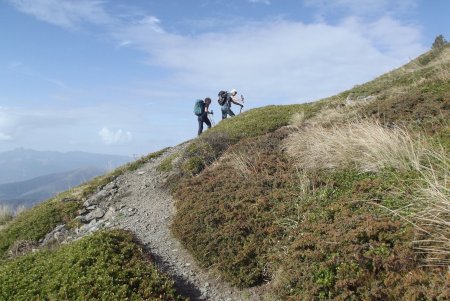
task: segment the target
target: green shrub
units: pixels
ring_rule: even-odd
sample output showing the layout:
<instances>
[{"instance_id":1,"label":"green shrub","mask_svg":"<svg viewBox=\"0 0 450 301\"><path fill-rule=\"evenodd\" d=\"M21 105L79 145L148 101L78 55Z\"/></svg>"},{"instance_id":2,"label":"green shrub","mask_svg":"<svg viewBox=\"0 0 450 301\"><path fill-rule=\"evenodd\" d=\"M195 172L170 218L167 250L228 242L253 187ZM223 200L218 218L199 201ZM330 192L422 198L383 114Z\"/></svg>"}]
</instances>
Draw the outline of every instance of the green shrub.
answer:
<instances>
[{"instance_id":1,"label":"green shrub","mask_svg":"<svg viewBox=\"0 0 450 301\"><path fill-rule=\"evenodd\" d=\"M292 117L295 113L304 112L308 117L314 114L314 112L318 111L320 104L301 104L297 105L288 105L268 106L247 111L235 117L223 120L216 126L206 132L202 137L210 137L219 133L222 135L227 135L231 141L237 141L246 137L254 137L275 131L281 127L289 124Z\"/></svg>"},{"instance_id":2,"label":"green shrub","mask_svg":"<svg viewBox=\"0 0 450 301\"><path fill-rule=\"evenodd\" d=\"M416 296L443 297L445 268L428 268L423 274L422 257L415 253L411 242L415 229L388 215L384 209L362 200L370 200L393 210L405 207L410 202L408 186L418 175L411 171L405 171L401 174L390 170L383 170L377 173L365 172L347 168L334 171L299 172L294 166L294 162L281 149L281 143L289 133L285 128L272 133L251 139L243 139L224 153L219 163L181 184L176 191L177 211L172 228L174 233L201 264L206 267L215 267L226 281L240 287L253 286L270 280L272 291L279 300L294 300L345 299L368 300L377 298L392 299L410 298ZM232 154L240 154L248 159L249 171L244 173L234 162L237 158ZM403 195L396 192L400 187L405 187Z\"/></svg>"},{"instance_id":3,"label":"green shrub","mask_svg":"<svg viewBox=\"0 0 450 301\"><path fill-rule=\"evenodd\" d=\"M176 153L167 157L157 166L157 170L160 171L165 172L169 172L173 170L173 161L180 155Z\"/></svg>"},{"instance_id":4,"label":"green shrub","mask_svg":"<svg viewBox=\"0 0 450 301\"><path fill-rule=\"evenodd\" d=\"M172 281L158 273L154 265L144 256L141 248L137 246L132 235L126 231L115 230L107 232L99 232L53 251L41 251L23 256L11 261L4 262L0 267L0 300L119 300L185 300L175 292Z\"/></svg>"},{"instance_id":5,"label":"green shrub","mask_svg":"<svg viewBox=\"0 0 450 301\"><path fill-rule=\"evenodd\" d=\"M216 126L204 133L192 142L183 153L181 159L181 168L170 182L180 182L184 179L199 174L205 167L210 165L214 162L231 146L235 144L240 140L257 136L272 132L284 126L289 125L293 115L299 113L303 113L305 118L309 118L319 111L322 103L314 104L289 105L281 106L268 106L247 111L235 117L223 120Z\"/></svg>"},{"instance_id":6,"label":"green shrub","mask_svg":"<svg viewBox=\"0 0 450 301\"><path fill-rule=\"evenodd\" d=\"M23 240L37 241L42 238L56 226L61 223L67 223L75 217L75 213L80 207L80 203L76 201L70 201L64 202L58 199L51 199L21 213L8 224L6 228L0 231L0 258L4 256L9 247L16 241Z\"/></svg>"}]
</instances>

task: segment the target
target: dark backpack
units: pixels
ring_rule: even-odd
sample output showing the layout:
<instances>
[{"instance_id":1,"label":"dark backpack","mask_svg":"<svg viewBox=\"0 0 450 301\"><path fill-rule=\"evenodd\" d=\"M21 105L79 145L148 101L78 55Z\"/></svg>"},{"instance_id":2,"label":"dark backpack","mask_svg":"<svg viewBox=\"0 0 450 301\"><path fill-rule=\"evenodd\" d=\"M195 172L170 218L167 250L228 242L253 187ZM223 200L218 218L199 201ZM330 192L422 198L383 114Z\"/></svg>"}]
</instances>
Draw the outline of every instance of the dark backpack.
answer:
<instances>
[{"instance_id":1,"label":"dark backpack","mask_svg":"<svg viewBox=\"0 0 450 301\"><path fill-rule=\"evenodd\" d=\"M218 102L220 106L224 105L226 103L228 94L226 91L221 91L218 93L219 99L218 97Z\"/></svg>"},{"instance_id":2,"label":"dark backpack","mask_svg":"<svg viewBox=\"0 0 450 301\"><path fill-rule=\"evenodd\" d=\"M203 100L201 99L197 99L194 106L194 114L198 116L199 116L204 112L205 104Z\"/></svg>"}]
</instances>

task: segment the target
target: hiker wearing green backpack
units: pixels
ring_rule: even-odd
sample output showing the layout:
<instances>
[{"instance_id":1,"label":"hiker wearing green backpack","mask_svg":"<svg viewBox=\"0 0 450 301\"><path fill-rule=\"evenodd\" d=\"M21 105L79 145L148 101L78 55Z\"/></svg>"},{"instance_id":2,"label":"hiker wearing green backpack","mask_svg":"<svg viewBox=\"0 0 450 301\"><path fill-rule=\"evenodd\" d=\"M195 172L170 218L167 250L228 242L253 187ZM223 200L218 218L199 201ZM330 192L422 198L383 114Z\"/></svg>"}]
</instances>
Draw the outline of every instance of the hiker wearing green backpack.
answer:
<instances>
[{"instance_id":1,"label":"hiker wearing green backpack","mask_svg":"<svg viewBox=\"0 0 450 301\"><path fill-rule=\"evenodd\" d=\"M236 115L234 113L231 109L231 103L233 103L241 107L241 111L243 107L243 104L239 103L236 99L237 91L234 89L229 92L229 93L225 91L220 91L218 95L219 97L218 101L220 106L221 106L222 116L222 120L227 118L227 114L231 117Z\"/></svg>"},{"instance_id":2,"label":"hiker wearing green backpack","mask_svg":"<svg viewBox=\"0 0 450 301\"><path fill-rule=\"evenodd\" d=\"M206 123L208 129L211 128L211 123L208 117L208 114L213 114L213 111L209 111L209 106L211 102L211 100L208 96L204 101L202 99L198 99L195 104L194 109L194 113L198 118L198 136L200 136L203 131L203 123Z\"/></svg>"}]
</instances>

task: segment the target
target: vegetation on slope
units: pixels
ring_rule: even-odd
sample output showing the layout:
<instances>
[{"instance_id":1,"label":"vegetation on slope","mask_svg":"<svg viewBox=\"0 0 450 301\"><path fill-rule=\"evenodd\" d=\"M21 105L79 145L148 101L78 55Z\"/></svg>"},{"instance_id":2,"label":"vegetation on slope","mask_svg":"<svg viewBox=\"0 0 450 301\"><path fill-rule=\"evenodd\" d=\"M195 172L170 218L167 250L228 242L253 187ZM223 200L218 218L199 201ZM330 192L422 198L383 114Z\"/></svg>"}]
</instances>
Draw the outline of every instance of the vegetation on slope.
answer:
<instances>
[{"instance_id":1,"label":"vegetation on slope","mask_svg":"<svg viewBox=\"0 0 450 301\"><path fill-rule=\"evenodd\" d=\"M64 202L59 199L54 199L41 203L29 210L24 211L11 221L4 229L0 231L0 258L6 255L8 250L15 244L21 244L25 242L31 245L36 245L39 239L43 238L47 233L53 230L56 225L63 223L67 223L75 217L76 212L80 205L79 202L73 201Z\"/></svg>"},{"instance_id":2,"label":"vegetation on slope","mask_svg":"<svg viewBox=\"0 0 450 301\"><path fill-rule=\"evenodd\" d=\"M408 204L409 190L399 194L393 193L394 187L406 187L418 176L413 172L394 173L384 169L382 173L364 172L351 168L307 173L299 172L295 166L295 161L283 152L281 143L288 134L288 130L281 130L274 133L241 142L231 149L221 163L184 183L177 191L179 217L174 220L173 231L204 266L213 266L218 269L226 280L238 286L252 286L271 280L273 293L279 298L310 299L322 298L344 299L348 298L367 299L413 298L417 296L444 296L445 282L441 269L421 268L421 256L414 252L411 240L414 235L413 227L391 217L383 210L365 201L370 200L393 210ZM409 282L402 281L407 277Z\"/></svg>"},{"instance_id":3,"label":"vegetation on slope","mask_svg":"<svg viewBox=\"0 0 450 301\"><path fill-rule=\"evenodd\" d=\"M115 230L106 232L99 232L53 251L41 251L23 256L0 265L0 300L165 300L185 300L174 292L172 281L159 274L149 258L145 257L141 248L137 246L132 235L128 232Z\"/></svg>"},{"instance_id":4,"label":"vegetation on slope","mask_svg":"<svg viewBox=\"0 0 450 301\"><path fill-rule=\"evenodd\" d=\"M257 136L272 132L281 127L289 124L293 116L301 112L306 116L311 116L318 112L321 107L321 103L308 104L310 105L303 104L299 105L269 106L250 110L239 115L239 118L229 118L222 121L218 125L203 133L201 137L193 140L184 153L180 155L180 160L177 161L175 171L169 182L175 185L183 179L199 174L204 168L219 159L222 154L231 146L243 139ZM173 158L166 159L170 161L163 161L159 169L162 171L172 171Z\"/></svg>"},{"instance_id":5,"label":"vegetation on slope","mask_svg":"<svg viewBox=\"0 0 450 301\"><path fill-rule=\"evenodd\" d=\"M450 47L446 46L428 53L407 65L373 81L317 103L296 106L286 115L286 107L268 107L253 111L221 123L195 141L182 157L178 166L185 177L174 190L178 208L172 231L205 267L214 267L227 281L242 287L269 282L269 293L276 299L304 300L325 299L384 300L388 299L443 300L448 298L448 248L450 236L448 222L450 209L448 184L449 174L449 118ZM307 153L286 152L286 142L294 138L300 146L306 146ZM367 130L366 145L355 144ZM296 123L290 128L283 128L293 116ZM280 122L272 123L271 117L284 115ZM375 123L362 120L374 118L379 120ZM325 136L312 130L321 129ZM342 150L340 159L335 150ZM427 260L433 266L423 266ZM323 152L331 151L326 159Z\"/></svg>"},{"instance_id":6,"label":"vegetation on slope","mask_svg":"<svg viewBox=\"0 0 450 301\"><path fill-rule=\"evenodd\" d=\"M166 149L150 154L116 169L108 174L98 177L93 180L63 193L28 210L26 210L13 219L5 213L5 217L0 220L0 224L5 223L4 229L0 229L0 259L6 255L8 250L16 244L19 245L25 243L32 246L36 246L38 241L55 228L59 224L63 223L75 226L76 222L72 220L76 215L77 210L81 207L82 200L92 194L100 188L109 183L124 172L137 170L141 166L150 160L159 157L164 153Z\"/></svg>"}]
</instances>

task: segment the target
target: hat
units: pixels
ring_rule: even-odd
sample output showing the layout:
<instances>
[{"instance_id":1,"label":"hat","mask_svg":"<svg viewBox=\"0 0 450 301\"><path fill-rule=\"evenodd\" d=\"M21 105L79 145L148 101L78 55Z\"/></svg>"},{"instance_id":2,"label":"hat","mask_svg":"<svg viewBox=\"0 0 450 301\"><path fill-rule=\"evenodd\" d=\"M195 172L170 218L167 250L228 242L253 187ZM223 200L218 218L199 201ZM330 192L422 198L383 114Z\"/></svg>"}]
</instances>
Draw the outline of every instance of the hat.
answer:
<instances>
[{"instance_id":1,"label":"hat","mask_svg":"<svg viewBox=\"0 0 450 301\"><path fill-rule=\"evenodd\" d=\"M237 94L237 90L236 89L232 89L230 92L230 94L234 94L232 95Z\"/></svg>"}]
</instances>

